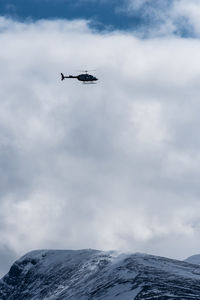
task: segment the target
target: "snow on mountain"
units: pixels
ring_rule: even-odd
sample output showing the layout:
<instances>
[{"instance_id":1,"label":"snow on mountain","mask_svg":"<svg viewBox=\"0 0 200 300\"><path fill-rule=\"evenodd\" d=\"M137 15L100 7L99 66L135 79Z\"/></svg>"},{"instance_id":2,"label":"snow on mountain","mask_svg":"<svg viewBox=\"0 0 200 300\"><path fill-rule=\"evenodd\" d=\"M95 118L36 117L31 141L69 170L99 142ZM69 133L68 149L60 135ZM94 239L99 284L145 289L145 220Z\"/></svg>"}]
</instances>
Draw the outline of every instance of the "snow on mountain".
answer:
<instances>
[{"instance_id":1,"label":"snow on mountain","mask_svg":"<svg viewBox=\"0 0 200 300\"><path fill-rule=\"evenodd\" d=\"M200 254L196 254L198 255L195 255L188 257L185 261L189 263L200 265Z\"/></svg>"},{"instance_id":2,"label":"snow on mountain","mask_svg":"<svg viewBox=\"0 0 200 300\"><path fill-rule=\"evenodd\" d=\"M13 264L8 274L3 277L0 281L0 299L5 300L95 300L134 300L157 299L161 300L174 299L185 300L200 299L200 266L186 262L160 257L137 253L135 254L119 254L115 252L104 252L96 250L79 250L75 251L71 250L42 250L28 253Z\"/></svg>"}]
</instances>

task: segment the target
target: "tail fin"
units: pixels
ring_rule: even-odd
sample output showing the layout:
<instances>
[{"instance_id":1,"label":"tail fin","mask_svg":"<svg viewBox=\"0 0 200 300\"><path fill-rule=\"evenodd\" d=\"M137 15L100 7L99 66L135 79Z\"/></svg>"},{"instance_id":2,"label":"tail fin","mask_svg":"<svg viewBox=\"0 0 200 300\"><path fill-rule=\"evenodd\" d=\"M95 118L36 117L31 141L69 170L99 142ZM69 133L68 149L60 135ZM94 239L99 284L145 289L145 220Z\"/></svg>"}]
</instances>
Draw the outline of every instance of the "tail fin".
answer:
<instances>
[{"instance_id":1,"label":"tail fin","mask_svg":"<svg viewBox=\"0 0 200 300\"><path fill-rule=\"evenodd\" d=\"M61 80L65 80L63 79L65 78L62 72L61 74Z\"/></svg>"}]
</instances>

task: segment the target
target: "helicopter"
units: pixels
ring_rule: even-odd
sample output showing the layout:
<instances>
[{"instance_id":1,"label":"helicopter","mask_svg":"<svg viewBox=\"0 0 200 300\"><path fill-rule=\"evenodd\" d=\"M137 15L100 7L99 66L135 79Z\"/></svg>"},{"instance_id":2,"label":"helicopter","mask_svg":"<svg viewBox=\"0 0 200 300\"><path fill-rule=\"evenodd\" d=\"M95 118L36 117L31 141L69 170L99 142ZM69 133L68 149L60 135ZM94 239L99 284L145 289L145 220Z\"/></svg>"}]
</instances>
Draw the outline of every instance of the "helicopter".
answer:
<instances>
[{"instance_id":1,"label":"helicopter","mask_svg":"<svg viewBox=\"0 0 200 300\"><path fill-rule=\"evenodd\" d=\"M71 75L67 76L64 76L62 72L61 75L61 79L62 81L67 78L67 79L72 78L78 79L78 80L83 82L84 83L96 83L95 81L99 80L98 79L92 75L88 74L88 72L86 69L85 71L81 71L85 73L83 74L82 74L75 76Z\"/></svg>"}]
</instances>

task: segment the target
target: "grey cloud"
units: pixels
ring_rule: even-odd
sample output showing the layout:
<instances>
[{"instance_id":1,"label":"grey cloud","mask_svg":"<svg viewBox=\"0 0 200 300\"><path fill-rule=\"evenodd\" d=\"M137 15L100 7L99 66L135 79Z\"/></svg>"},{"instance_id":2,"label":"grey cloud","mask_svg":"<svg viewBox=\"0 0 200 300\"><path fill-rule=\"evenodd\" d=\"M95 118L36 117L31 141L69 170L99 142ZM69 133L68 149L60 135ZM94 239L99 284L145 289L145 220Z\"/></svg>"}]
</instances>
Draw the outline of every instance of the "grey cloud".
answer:
<instances>
[{"instance_id":1,"label":"grey cloud","mask_svg":"<svg viewBox=\"0 0 200 300\"><path fill-rule=\"evenodd\" d=\"M17 259L17 256L15 252L7 246L6 245L2 245L0 248L0 278L4 276L9 270L9 266Z\"/></svg>"},{"instance_id":2,"label":"grey cloud","mask_svg":"<svg viewBox=\"0 0 200 300\"><path fill-rule=\"evenodd\" d=\"M198 180L200 159L198 138L199 116L198 85L199 71L197 63L200 47L199 41L173 38L141 40L130 34L117 32L100 34L90 30L85 21L43 21L34 23L22 24L1 18L0 42L4 45L0 57L3 77L1 77L0 135L1 221L0 235L2 241L19 255L34 248L95 248L116 249L147 252L180 257L180 247L185 257L197 252L199 247L199 193ZM96 68L99 80L97 85L84 85L72 80L61 82L60 72L68 74L87 68Z\"/></svg>"}]
</instances>

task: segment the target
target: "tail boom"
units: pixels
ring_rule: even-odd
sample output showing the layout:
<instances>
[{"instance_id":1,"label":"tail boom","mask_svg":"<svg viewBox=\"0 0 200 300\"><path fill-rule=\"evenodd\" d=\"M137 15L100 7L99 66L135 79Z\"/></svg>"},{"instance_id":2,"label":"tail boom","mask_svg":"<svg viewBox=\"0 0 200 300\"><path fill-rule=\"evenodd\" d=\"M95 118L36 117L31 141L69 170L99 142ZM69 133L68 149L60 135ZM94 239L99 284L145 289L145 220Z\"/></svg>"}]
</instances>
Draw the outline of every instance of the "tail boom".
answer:
<instances>
[{"instance_id":1,"label":"tail boom","mask_svg":"<svg viewBox=\"0 0 200 300\"><path fill-rule=\"evenodd\" d=\"M62 81L67 78L77 78L77 76L68 75L70 76L64 76L62 72L61 74L61 79Z\"/></svg>"}]
</instances>

